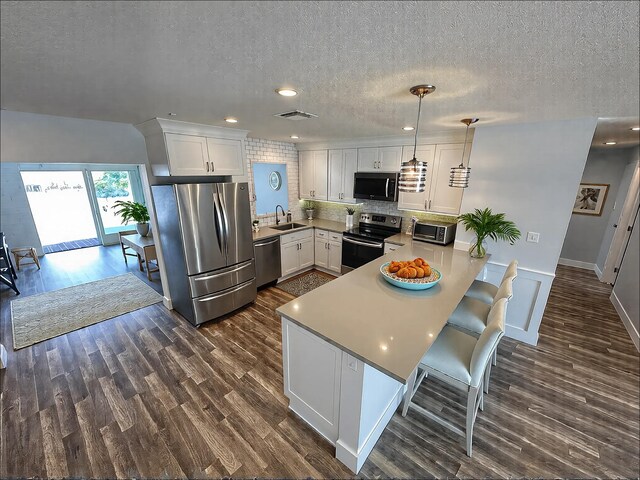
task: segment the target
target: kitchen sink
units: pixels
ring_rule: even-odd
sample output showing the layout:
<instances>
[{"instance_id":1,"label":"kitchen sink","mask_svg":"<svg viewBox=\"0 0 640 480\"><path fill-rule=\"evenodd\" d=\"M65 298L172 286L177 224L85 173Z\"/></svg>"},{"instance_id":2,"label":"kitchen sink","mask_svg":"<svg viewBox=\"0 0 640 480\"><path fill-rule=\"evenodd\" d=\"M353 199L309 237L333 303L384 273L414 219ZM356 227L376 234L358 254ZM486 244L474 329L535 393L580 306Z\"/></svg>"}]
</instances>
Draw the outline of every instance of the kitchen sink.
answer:
<instances>
[{"instance_id":1,"label":"kitchen sink","mask_svg":"<svg viewBox=\"0 0 640 480\"><path fill-rule=\"evenodd\" d=\"M303 227L306 227L307 225L295 223L290 223L271 227L270 228L281 231L286 231L295 229Z\"/></svg>"}]
</instances>

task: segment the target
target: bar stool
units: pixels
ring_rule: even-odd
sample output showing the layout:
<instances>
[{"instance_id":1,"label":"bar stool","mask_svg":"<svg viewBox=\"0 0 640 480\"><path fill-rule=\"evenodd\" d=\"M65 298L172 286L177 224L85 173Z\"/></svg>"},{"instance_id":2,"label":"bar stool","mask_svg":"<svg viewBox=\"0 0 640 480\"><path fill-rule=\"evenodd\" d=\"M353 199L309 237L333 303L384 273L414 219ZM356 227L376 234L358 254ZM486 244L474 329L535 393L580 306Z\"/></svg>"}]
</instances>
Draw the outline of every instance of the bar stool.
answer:
<instances>
[{"instance_id":1,"label":"bar stool","mask_svg":"<svg viewBox=\"0 0 640 480\"><path fill-rule=\"evenodd\" d=\"M28 258L32 259L31 263L36 264L39 270L41 268L40 264L35 248L31 247L18 247L16 248L12 248L11 252L14 256L17 270L20 271L20 266L21 260Z\"/></svg>"},{"instance_id":2,"label":"bar stool","mask_svg":"<svg viewBox=\"0 0 640 480\"><path fill-rule=\"evenodd\" d=\"M491 308L487 326L478 339L446 325L431 347L423 357L419 366L423 371L415 386L410 381L405 394L402 415L405 416L409 407L442 425L465 437L467 456L472 457L472 443L473 429L479 408L483 411L483 384L486 370L490 364L490 360L504 334L507 299L502 297ZM421 381L431 375L447 384L467 392L466 419L466 427L464 432L448 421L411 401Z\"/></svg>"},{"instance_id":3,"label":"bar stool","mask_svg":"<svg viewBox=\"0 0 640 480\"><path fill-rule=\"evenodd\" d=\"M478 280L474 280L471 286L464 295L481 301L489 305L492 304L497 293L498 287L488 282ZM502 283L506 278L510 277L515 278L517 275L518 260L513 260L508 266L501 282Z\"/></svg>"},{"instance_id":4,"label":"bar stool","mask_svg":"<svg viewBox=\"0 0 640 480\"><path fill-rule=\"evenodd\" d=\"M507 276L502 282L496 293L491 306L477 299L465 296L460 302L448 320L446 324L474 337L478 337L483 333L486 328L492 306L502 299L506 299L507 305L513 296L512 284L515 277L511 277ZM486 369L486 377L484 383L484 393L488 393L491 365ZM496 365L498 353L494 352L491 364Z\"/></svg>"}]
</instances>

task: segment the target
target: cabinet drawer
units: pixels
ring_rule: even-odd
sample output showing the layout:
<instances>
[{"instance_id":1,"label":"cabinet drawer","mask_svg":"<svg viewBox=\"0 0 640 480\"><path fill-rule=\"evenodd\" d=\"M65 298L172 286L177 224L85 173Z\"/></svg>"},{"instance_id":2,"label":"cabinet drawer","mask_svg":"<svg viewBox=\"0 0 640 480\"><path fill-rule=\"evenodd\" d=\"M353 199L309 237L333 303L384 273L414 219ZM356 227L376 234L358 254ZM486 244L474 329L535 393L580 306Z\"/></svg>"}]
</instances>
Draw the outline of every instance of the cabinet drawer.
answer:
<instances>
[{"instance_id":1,"label":"cabinet drawer","mask_svg":"<svg viewBox=\"0 0 640 480\"><path fill-rule=\"evenodd\" d=\"M306 238L311 238L313 235L313 229L310 228L305 230L292 233L281 236L281 244L287 244L293 242L302 240Z\"/></svg>"},{"instance_id":2,"label":"cabinet drawer","mask_svg":"<svg viewBox=\"0 0 640 480\"><path fill-rule=\"evenodd\" d=\"M212 319L228 313L254 301L257 296L257 290L255 278L245 283L222 291L215 294L200 297L192 299L195 316L195 324L197 325Z\"/></svg>"},{"instance_id":3,"label":"cabinet drawer","mask_svg":"<svg viewBox=\"0 0 640 480\"><path fill-rule=\"evenodd\" d=\"M326 239L328 236L328 232L324 230L315 229L315 237L318 238Z\"/></svg>"},{"instance_id":4,"label":"cabinet drawer","mask_svg":"<svg viewBox=\"0 0 640 480\"><path fill-rule=\"evenodd\" d=\"M192 297L196 297L220 291L250 280L255 277L255 265L253 260L234 265L220 270L189 277L189 281L191 290Z\"/></svg>"},{"instance_id":5,"label":"cabinet drawer","mask_svg":"<svg viewBox=\"0 0 640 480\"><path fill-rule=\"evenodd\" d=\"M329 232L329 239L333 241L336 241L341 242L342 240L342 234L333 232Z\"/></svg>"}]
</instances>

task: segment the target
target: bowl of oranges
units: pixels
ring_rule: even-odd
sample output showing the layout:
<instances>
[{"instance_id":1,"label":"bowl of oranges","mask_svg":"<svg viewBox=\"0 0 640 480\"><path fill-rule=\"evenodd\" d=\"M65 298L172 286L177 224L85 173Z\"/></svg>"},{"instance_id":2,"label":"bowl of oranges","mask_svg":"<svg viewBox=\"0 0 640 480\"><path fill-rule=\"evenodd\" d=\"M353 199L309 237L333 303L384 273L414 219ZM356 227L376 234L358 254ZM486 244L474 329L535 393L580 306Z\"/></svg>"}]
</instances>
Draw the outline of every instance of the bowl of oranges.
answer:
<instances>
[{"instance_id":1,"label":"bowl of oranges","mask_svg":"<svg viewBox=\"0 0 640 480\"><path fill-rule=\"evenodd\" d=\"M438 270L432 267L423 258L417 258L407 261L394 261L385 263L380 267L380 271L384 279L391 284L398 287L411 290L422 290L430 288L436 285L440 280L442 276Z\"/></svg>"}]
</instances>

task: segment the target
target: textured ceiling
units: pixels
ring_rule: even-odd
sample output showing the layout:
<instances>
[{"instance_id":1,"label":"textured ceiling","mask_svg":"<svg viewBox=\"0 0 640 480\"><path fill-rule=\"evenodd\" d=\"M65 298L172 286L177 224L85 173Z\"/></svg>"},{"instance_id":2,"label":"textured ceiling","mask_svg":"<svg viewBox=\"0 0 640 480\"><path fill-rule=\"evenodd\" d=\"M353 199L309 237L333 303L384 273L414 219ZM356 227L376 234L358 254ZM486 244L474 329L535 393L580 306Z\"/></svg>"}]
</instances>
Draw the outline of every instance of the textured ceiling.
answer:
<instances>
[{"instance_id":1,"label":"textured ceiling","mask_svg":"<svg viewBox=\"0 0 640 480\"><path fill-rule=\"evenodd\" d=\"M638 118L639 107L639 2L150 2L1 2L0 104L3 109L132 123L176 113L179 120L225 126L224 116L239 117L237 128L250 130L250 136L284 140L297 133L302 141L402 134L401 126L414 124L418 100L407 92L416 83L433 83L438 89L424 100L421 131L463 128L458 120L469 115L481 117L479 125L544 121L590 116ZM277 113L296 108L317 114L317 119L294 122L273 117ZM273 92L280 86L293 86L301 92L296 98L282 98Z\"/></svg>"}]
</instances>

